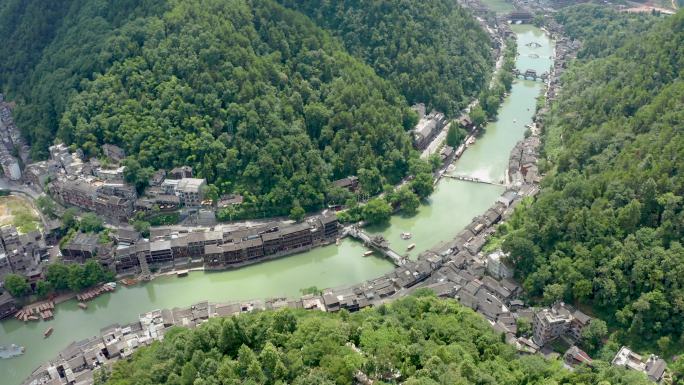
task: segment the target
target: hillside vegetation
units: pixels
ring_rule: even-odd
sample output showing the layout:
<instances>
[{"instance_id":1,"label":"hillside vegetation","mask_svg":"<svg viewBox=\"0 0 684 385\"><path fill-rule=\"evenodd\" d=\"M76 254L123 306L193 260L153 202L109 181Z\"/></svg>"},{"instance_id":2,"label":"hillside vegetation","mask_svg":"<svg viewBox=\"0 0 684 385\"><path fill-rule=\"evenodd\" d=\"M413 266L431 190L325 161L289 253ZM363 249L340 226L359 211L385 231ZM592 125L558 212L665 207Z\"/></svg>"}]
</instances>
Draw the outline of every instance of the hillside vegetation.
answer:
<instances>
[{"instance_id":1,"label":"hillside vegetation","mask_svg":"<svg viewBox=\"0 0 684 385\"><path fill-rule=\"evenodd\" d=\"M412 0L387 1L361 0L328 1L312 0L277 0L283 5L302 12L341 39L351 54L364 60L381 76L390 80L402 93L410 104L423 102L452 116L471 101L486 84L493 61L489 37L467 10L450 0L416 1Z\"/></svg>"},{"instance_id":2,"label":"hillside vegetation","mask_svg":"<svg viewBox=\"0 0 684 385\"><path fill-rule=\"evenodd\" d=\"M604 19L597 19L603 33L593 27L575 29L576 36L585 41L584 52L595 59L579 61L564 77L562 95L546 119L545 138L546 167L550 173L537 200L526 210L520 212L500 231L507 236L503 247L510 252L529 295L549 303L557 300L576 301L590 306L616 330L613 341L627 342L637 348L659 352L668 356L684 348L684 207L684 45L684 12L665 19L625 20L645 17L611 13L607 27ZM572 26L587 24L593 8L577 8L566 11L558 19ZM650 22L646 32L636 35L626 27ZM602 46L605 41L622 41L613 48ZM585 32L594 37L585 39Z\"/></svg>"},{"instance_id":3,"label":"hillside vegetation","mask_svg":"<svg viewBox=\"0 0 684 385\"><path fill-rule=\"evenodd\" d=\"M291 209L315 210L330 202L343 203L349 195L331 187L331 180L358 174L367 194L377 193L384 185L396 183L409 173L409 160L415 156L407 131L417 123L407 101L425 101L445 111L455 111L485 83L490 66L489 40L471 16L451 2L406 0L381 4L374 2L351 3L344 27L369 33L352 42L329 25L319 26L296 10L287 9L271 0L142 0L58 0L46 5L38 1L7 0L0 8L0 33L10 43L0 46L0 88L18 103L16 119L31 143L34 158L46 158L48 146L56 139L82 148L88 156L98 156L103 142L121 145L128 153L129 180L142 188L154 168L170 168L187 163L221 192L245 194L244 210L230 217L289 214ZM375 15L356 23L351 20L361 14Z\"/></svg>"},{"instance_id":4,"label":"hillside vegetation","mask_svg":"<svg viewBox=\"0 0 684 385\"><path fill-rule=\"evenodd\" d=\"M60 122L59 136L68 143L75 142L91 154L98 153L97 144L105 142L121 143L142 167L168 168L185 163L192 165L199 175L214 183L223 191L247 192L256 196L265 207L289 209L295 200L306 209L318 208L323 204L330 179L358 173L361 168L371 170L376 177L396 182L406 173L411 150L409 137L404 132L415 120L399 94L369 68L345 53L337 43L302 16L268 1L181 1L160 19L154 18L144 25L123 45L128 51L125 60L116 63L106 72L84 86L84 90L72 98Z\"/></svg>"},{"instance_id":5,"label":"hillside vegetation","mask_svg":"<svg viewBox=\"0 0 684 385\"><path fill-rule=\"evenodd\" d=\"M70 97L80 90L83 82L104 71L115 62L123 59L128 39L121 36L134 33L132 25L140 25L149 16L162 13L167 9L166 0L56 0L47 2L34 0L5 0L0 5L0 34L3 42L0 46L0 92L4 92L18 102L15 117L18 125L31 144L32 156L37 159L45 158L55 136L60 118Z\"/></svg>"},{"instance_id":6,"label":"hillside vegetation","mask_svg":"<svg viewBox=\"0 0 684 385\"><path fill-rule=\"evenodd\" d=\"M642 374L612 367L598 361L594 369L582 368L574 372L565 370L560 361L545 361L540 355L521 357L494 332L483 318L452 300L441 300L423 293L423 297L409 297L393 303L351 314L344 312L333 314L316 311L294 311L289 309L241 315L225 319L214 319L194 330L178 328L166 334L164 341L142 349L130 360L117 363L112 373L105 376L109 385L143 385L148 384L199 385L236 384L351 385L357 372L362 371L378 384L399 383L410 385L525 384L578 384L647 385L648 381Z\"/></svg>"}]
</instances>

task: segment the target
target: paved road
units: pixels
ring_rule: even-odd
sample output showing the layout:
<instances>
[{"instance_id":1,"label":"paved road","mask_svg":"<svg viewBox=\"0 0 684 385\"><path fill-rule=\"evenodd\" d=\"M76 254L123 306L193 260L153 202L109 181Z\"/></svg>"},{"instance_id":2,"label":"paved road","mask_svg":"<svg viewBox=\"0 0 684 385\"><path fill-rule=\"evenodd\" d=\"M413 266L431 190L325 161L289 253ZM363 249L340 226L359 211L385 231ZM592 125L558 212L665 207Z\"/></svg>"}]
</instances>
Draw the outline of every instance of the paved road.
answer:
<instances>
[{"instance_id":1,"label":"paved road","mask_svg":"<svg viewBox=\"0 0 684 385\"><path fill-rule=\"evenodd\" d=\"M5 190L9 190L15 192L19 192L29 196L33 199L37 199L39 196L44 195L44 193L35 191L27 186L17 182L8 179L3 176L0 180L0 189Z\"/></svg>"}]
</instances>

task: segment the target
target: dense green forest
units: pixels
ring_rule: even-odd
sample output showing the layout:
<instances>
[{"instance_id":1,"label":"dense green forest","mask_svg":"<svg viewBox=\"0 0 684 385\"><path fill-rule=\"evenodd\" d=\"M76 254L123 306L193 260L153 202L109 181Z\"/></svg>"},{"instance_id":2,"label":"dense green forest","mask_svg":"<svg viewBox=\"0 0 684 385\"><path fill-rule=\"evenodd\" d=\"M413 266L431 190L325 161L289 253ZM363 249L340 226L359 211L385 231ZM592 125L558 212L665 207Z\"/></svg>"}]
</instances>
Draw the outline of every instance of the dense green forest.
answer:
<instances>
[{"instance_id":1,"label":"dense green forest","mask_svg":"<svg viewBox=\"0 0 684 385\"><path fill-rule=\"evenodd\" d=\"M362 59L374 68L379 75L392 81L411 104L423 102L451 116L461 109L486 86L492 64L491 43L488 36L466 9L460 7L455 1L447 0L418 1L412 0L385 1L363 0L325 1L315 0L277 0L282 4L302 12L341 39L351 54Z\"/></svg>"},{"instance_id":2,"label":"dense green forest","mask_svg":"<svg viewBox=\"0 0 684 385\"><path fill-rule=\"evenodd\" d=\"M510 253L529 296L548 303L558 300L578 302L610 322L616 340L647 351L657 351L669 357L684 350L684 206L684 78L684 11L667 18L622 14L590 6L566 10L558 17L577 38L584 41L584 57L564 74L561 96L545 119L544 160L541 165L549 171L538 199L500 228L500 234L505 236L504 249ZM634 36L633 25L644 31ZM598 11L603 15L595 20L590 19Z\"/></svg>"},{"instance_id":3,"label":"dense green forest","mask_svg":"<svg viewBox=\"0 0 684 385\"><path fill-rule=\"evenodd\" d=\"M391 85L374 74L371 69L345 53L339 44L301 15L266 0L234 1L180 1L161 18L153 18L139 29L124 46L129 50L125 60L115 63L106 73L85 85L83 91L72 98L60 122L59 136L68 143L76 142L90 154L97 153L97 143L110 142L121 143L142 167L168 168L181 163L191 164L198 174L217 185L222 191L248 192L273 215L279 207L287 214L294 201L306 209L318 208L323 204L330 179L368 171L376 178L396 182L406 173L412 150L406 130L414 124L415 116ZM149 173L142 172L139 178L146 179Z\"/></svg>"},{"instance_id":4,"label":"dense green forest","mask_svg":"<svg viewBox=\"0 0 684 385\"><path fill-rule=\"evenodd\" d=\"M588 59L606 56L616 49L622 46L629 40L640 34L648 31L653 25L654 17L649 14L643 13L618 14L612 9L599 5L586 4L581 6L568 8L556 15L556 20L563 25L565 33L569 38L580 39L584 45L578 54L578 58Z\"/></svg>"},{"instance_id":5,"label":"dense green forest","mask_svg":"<svg viewBox=\"0 0 684 385\"><path fill-rule=\"evenodd\" d=\"M141 349L130 360L118 362L111 373L98 377L98 384L123 385L167 384L171 385L258 384L329 385L352 385L356 373L363 372L377 384L398 383L409 385L524 384L577 384L646 385L650 382L640 373L612 367L598 360L593 368L584 367L572 372L564 369L560 361L547 361L539 355L521 357L495 333L481 316L451 300L441 300L424 292L388 304L351 314L345 311L335 314L313 311L284 310L245 314L225 319L213 319L194 330L178 328L167 333L163 341Z\"/></svg>"},{"instance_id":6,"label":"dense green forest","mask_svg":"<svg viewBox=\"0 0 684 385\"><path fill-rule=\"evenodd\" d=\"M409 0L393 3L351 3L342 29L326 32L301 13L283 7L272 0L187 1L169 0L124 1L98 0L61 0L45 5L37 1L8 0L0 8L0 33L11 43L0 46L0 88L18 103L16 118L31 143L34 158L44 158L54 138L81 147L88 156L98 156L101 143L117 143L127 151L128 180L143 188L153 169L189 164L222 193L238 192L246 197L241 213L224 213L223 217L280 215L323 207L325 203L344 203L349 195L332 187L330 181L350 175L359 175L365 194L374 194L408 174L410 158L415 157L407 132L417 121L407 101L426 101L448 112L455 110L486 83L490 66L489 39L468 13L450 2ZM336 37L344 27L372 33L372 39L363 36L352 43L349 30L342 36ZM352 15L375 15L356 24Z\"/></svg>"},{"instance_id":7,"label":"dense green forest","mask_svg":"<svg viewBox=\"0 0 684 385\"><path fill-rule=\"evenodd\" d=\"M166 8L166 0L58 0L47 2L39 1L7 0L0 3L0 34L3 42L0 46L0 92L4 92L18 102L15 119L32 146L32 156L37 159L46 158L49 145L53 142L60 118L70 97L81 89L82 82L92 78L94 73L100 73L124 57L130 38L121 37L126 34L137 34L128 23L135 25L143 24L146 17L164 12Z\"/></svg>"}]
</instances>

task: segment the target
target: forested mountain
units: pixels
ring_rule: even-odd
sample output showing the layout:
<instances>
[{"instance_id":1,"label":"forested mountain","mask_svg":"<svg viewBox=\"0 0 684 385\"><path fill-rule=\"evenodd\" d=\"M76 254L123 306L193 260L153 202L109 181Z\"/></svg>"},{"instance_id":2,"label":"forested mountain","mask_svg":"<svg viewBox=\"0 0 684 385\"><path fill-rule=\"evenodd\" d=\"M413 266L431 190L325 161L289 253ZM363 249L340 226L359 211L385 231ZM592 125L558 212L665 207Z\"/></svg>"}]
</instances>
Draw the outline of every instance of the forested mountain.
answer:
<instances>
[{"instance_id":1,"label":"forested mountain","mask_svg":"<svg viewBox=\"0 0 684 385\"><path fill-rule=\"evenodd\" d=\"M634 13L626 15L619 15L613 10L601 5L586 4L579 7L567 8L556 16L557 21L563 25L566 35L574 39L579 39L583 42L583 46L577 56L582 59L587 59L606 56L625 44L629 40L640 34L648 31L653 25L655 18L649 14L641 13Z\"/></svg>"},{"instance_id":2,"label":"forested mountain","mask_svg":"<svg viewBox=\"0 0 684 385\"><path fill-rule=\"evenodd\" d=\"M656 350L667 355L684 350L684 206L684 45L684 11L665 19L612 13L606 18L597 18L601 32L588 21L592 8L569 9L559 17L585 43L584 52L593 60L581 60L564 75L562 94L546 120L544 148L549 172L539 198L525 211L520 212L501 232L508 232L503 247L510 252L529 295L550 302L561 299L586 304L618 331L615 339L646 350ZM622 29L637 24L646 31L637 35ZM611 40L621 42L613 48L605 47L603 43ZM585 34L600 34L585 40Z\"/></svg>"},{"instance_id":3,"label":"forested mountain","mask_svg":"<svg viewBox=\"0 0 684 385\"><path fill-rule=\"evenodd\" d=\"M236 384L351 385L360 370L377 383L400 383L409 385L526 384L577 384L646 385L650 382L640 373L612 367L596 360L593 370L585 366L573 372L564 369L560 361L547 361L539 355L521 357L494 332L483 318L452 300L440 300L432 296L406 297L391 304L350 314L345 311L335 314L313 311L284 310L245 314L225 319L213 319L194 330L178 328L166 334L163 342L138 350L132 360L120 361L106 377L109 385L139 385L146 384L197 385Z\"/></svg>"},{"instance_id":4,"label":"forested mountain","mask_svg":"<svg viewBox=\"0 0 684 385\"><path fill-rule=\"evenodd\" d=\"M409 172L409 159L415 155L407 132L417 121L407 101L425 101L451 113L479 91L491 67L489 40L471 16L448 0L422 1L339 3L350 8L337 30L326 24L327 32L298 11L285 8L271 0L142 0L59 0L45 4L40 1L9 0L0 6L0 36L10 44L0 46L0 88L18 103L16 114L19 127L26 132L35 158L44 158L54 138L82 148L88 156L96 156L102 143L120 144L129 155L129 179L134 182L146 181L153 168L169 168L187 163L222 192L244 194L251 215L286 215L293 206L316 209L341 192L331 189L331 180L358 174L375 193L385 185L395 183ZM364 31L354 40L351 30ZM353 20L360 15L372 16L357 22Z\"/></svg>"},{"instance_id":5,"label":"forested mountain","mask_svg":"<svg viewBox=\"0 0 684 385\"><path fill-rule=\"evenodd\" d=\"M5 0L0 5L0 92L5 92L18 102L15 120L32 145L32 154L35 159L47 157L47 149L54 139L60 117L65 109L69 97L79 91L84 80L91 79L94 73L102 73L113 63L123 59L125 45L129 39L120 37L126 35L135 36L146 16L163 13L166 8L166 0L56 0L47 2L32 0Z\"/></svg>"},{"instance_id":6,"label":"forested mountain","mask_svg":"<svg viewBox=\"0 0 684 385\"><path fill-rule=\"evenodd\" d=\"M379 75L392 81L411 104L422 102L448 114L454 114L466 105L486 85L487 77L493 64L491 54L491 43L487 35L470 13L451 0L438 0L426 1L404 0L390 1L362 0L325 1L317 0L277 0L282 4L302 12L312 18L315 22L339 36L351 54L362 59L374 68Z\"/></svg>"},{"instance_id":7,"label":"forested mountain","mask_svg":"<svg viewBox=\"0 0 684 385\"><path fill-rule=\"evenodd\" d=\"M59 136L68 143L76 142L90 154L97 153L97 144L105 142L121 143L143 167L167 168L184 163L192 165L199 174L226 191L246 191L260 198L264 205L288 210L296 199L306 209L321 207L329 179L358 173L360 169L371 170L375 176L395 183L406 173L411 149L409 137L404 130L414 124L415 116L392 86L374 74L372 70L344 52L340 46L303 16L267 0L180 1L160 18L151 19L132 35L127 35L125 60L117 62L106 72L84 86L84 90L72 98L60 122Z\"/></svg>"}]
</instances>

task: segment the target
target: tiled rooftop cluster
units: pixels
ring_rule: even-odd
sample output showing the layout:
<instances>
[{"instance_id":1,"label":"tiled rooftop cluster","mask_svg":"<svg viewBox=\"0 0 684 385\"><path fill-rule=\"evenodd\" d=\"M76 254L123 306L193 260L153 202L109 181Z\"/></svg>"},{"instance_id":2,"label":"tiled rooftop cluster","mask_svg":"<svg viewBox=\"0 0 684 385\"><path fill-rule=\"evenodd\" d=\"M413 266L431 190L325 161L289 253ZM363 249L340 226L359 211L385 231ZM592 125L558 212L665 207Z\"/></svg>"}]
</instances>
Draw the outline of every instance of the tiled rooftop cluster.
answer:
<instances>
[{"instance_id":1,"label":"tiled rooftop cluster","mask_svg":"<svg viewBox=\"0 0 684 385\"><path fill-rule=\"evenodd\" d=\"M149 179L150 186L142 197L138 197L135 187L124 182L125 167L120 163L125 157L124 151L117 146L106 144L101 147L108 162L93 158L86 161L82 151L70 152L68 147L63 144L57 144L50 147L50 160L37 162L26 167L24 180L35 189L41 191L46 184L53 197L60 203L81 208L85 210L94 212L113 221L125 222L132 217L133 211L147 211L157 208L162 211L174 211L182 205L189 207L199 207L203 202L203 196L206 180L192 177L192 168L185 166L176 168L167 173L163 170L159 170Z\"/></svg>"}]
</instances>

